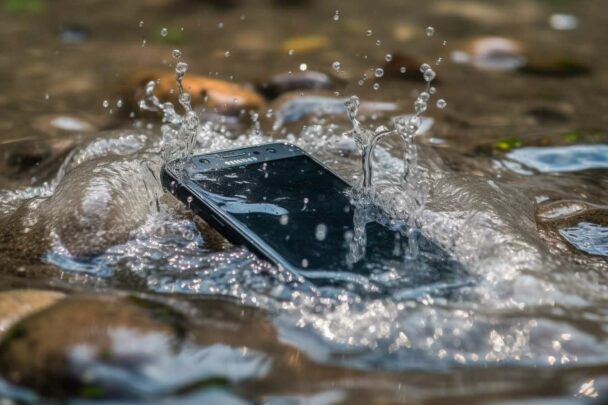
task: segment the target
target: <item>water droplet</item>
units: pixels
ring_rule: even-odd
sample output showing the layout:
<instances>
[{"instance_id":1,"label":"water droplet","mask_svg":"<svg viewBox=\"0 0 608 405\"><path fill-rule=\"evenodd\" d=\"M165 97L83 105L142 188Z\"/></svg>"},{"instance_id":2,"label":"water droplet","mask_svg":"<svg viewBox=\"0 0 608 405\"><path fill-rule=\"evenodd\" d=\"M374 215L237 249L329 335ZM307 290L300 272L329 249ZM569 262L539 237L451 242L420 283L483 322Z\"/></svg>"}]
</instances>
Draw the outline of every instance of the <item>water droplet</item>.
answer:
<instances>
[{"instance_id":1,"label":"water droplet","mask_svg":"<svg viewBox=\"0 0 608 405\"><path fill-rule=\"evenodd\" d=\"M446 46L447 44L447 40L444 40L442 43L443 46Z\"/></svg>"},{"instance_id":2,"label":"water droplet","mask_svg":"<svg viewBox=\"0 0 608 405\"><path fill-rule=\"evenodd\" d=\"M441 57L436 60L436 65L440 65L442 63L443 59L443 57L442 59Z\"/></svg>"},{"instance_id":3,"label":"water droplet","mask_svg":"<svg viewBox=\"0 0 608 405\"><path fill-rule=\"evenodd\" d=\"M385 61L388 62L392 61L393 57L391 54L386 54L385 57Z\"/></svg>"},{"instance_id":4,"label":"water droplet","mask_svg":"<svg viewBox=\"0 0 608 405\"><path fill-rule=\"evenodd\" d=\"M333 18L334 21L339 21L340 17L340 15L339 10L336 10L334 15Z\"/></svg>"},{"instance_id":5,"label":"water droplet","mask_svg":"<svg viewBox=\"0 0 608 405\"><path fill-rule=\"evenodd\" d=\"M332 65L333 71L334 69L337 73L340 70L341 66L340 62L338 61L334 61Z\"/></svg>"},{"instance_id":6,"label":"water droplet","mask_svg":"<svg viewBox=\"0 0 608 405\"><path fill-rule=\"evenodd\" d=\"M377 46L380 46L382 44L381 40L377 40L376 43Z\"/></svg>"},{"instance_id":7,"label":"water droplet","mask_svg":"<svg viewBox=\"0 0 608 405\"><path fill-rule=\"evenodd\" d=\"M166 37L168 34L168 29L166 28L162 28L160 32L160 33L162 37Z\"/></svg>"},{"instance_id":8,"label":"water droplet","mask_svg":"<svg viewBox=\"0 0 608 405\"><path fill-rule=\"evenodd\" d=\"M369 38L370 37L373 35L373 31L370 29L369 28L366 32L366 34Z\"/></svg>"},{"instance_id":9,"label":"water droplet","mask_svg":"<svg viewBox=\"0 0 608 405\"><path fill-rule=\"evenodd\" d=\"M380 84L378 83L374 83L373 85L373 89L375 90L379 90L380 88Z\"/></svg>"},{"instance_id":10,"label":"water droplet","mask_svg":"<svg viewBox=\"0 0 608 405\"><path fill-rule=\"evenodd\" d=\"M426 28L426 35L429 37L433 36L435 32L435 31L434 27L430 26Z\"/></svg>"},{"instance_id":11,"label":"water droplet","mask_svg":"<svg viewBox=\"0 0 608 405\"><path fill-rule=\"evenodd\" d=\"M306 63L301 63L299 67L300 71L306 71L308 67Z\"/></svg>"},{"instance_id":12,"label":"water droplet","mask_svg":"<svg viewBox=\"0 0 608 405\"><path fill-rule=\"evenodd\" d=\"M226 58L230 57L231 54L230 51L226 51L224 54L224 55Z\"/></svg>"},{"instance_id":13,"label":"water droplet","mask_svg":"<svg viewBox=\"0 0 608 405\"><path fill-rule=\"evenodd\" d=\"M102 105L104 108L108 108L109 106L109 101L107 100L103 100Z\"/></svg>"},{"instance_id":14,"label":"water droplet","mask_svg":"<svg viewBox=\"0 0 608 405\"><path fill-rule=\"evenodd\" d=\"M218 25L218 29L222 29L224 28L224 24L223 22L219 22Z\"/></svg>"},{"instance_id":15,"label":"water droplet","mask_svg":"<svg viewBox=\"0 0 608 405\"><path fill-rule=\"evenodd\" d=\"M430 68L426 70L423 75L425 80L425 81L430 82L435 79L436 75L436 73Z\"/></svg>"},{"instance_id":16,"label":"water droplet","mask_svg":"<svg viewBox=\"0 0 608 405\"><path fill-rule=\"evenodd\" d=\"M295 51L292 49L291 48L288 52L288 55L292 56L293 55Z\"/></svg>"},{"instance_id":17,"label":"water droplet","mask_svg":"<svg viewBox=\"0 0 608 405\"><path fill-rule=\"evenodd\" d=\"M442 109L446 108L447 104L447 102L443 99L438 99L436 103L437 108Z\"/></svg>"},{"instance_id":18,"label":"water droplet","mask_svg":"<svg viewBox=\"0 0 608 405\"><path fill-rule=\"evenodd\" d=\"M180 50L178 49L174 49L172 52L173 57L176 59L180 59L182 55Z\"/></svg>"},{"instance_id":19,"label":"water droplet","mask_svg":"<svg viewBox=\"0 0 608 405\"><path fill-rule=\"evenodd\" d=\"M407 70L406 67L402 66L400 69L400 72L403 74L405 74Z\"/></svg>"},{"instance_id":20,"label":"water droplet","mask_svg":"<svg viewBox=\"0 0 608 405\"><path fill-rule=\"evenodd\" d=\"M188 67L187 63L183 62L178 62L175 69L176 73L177 73L181 75L185 74L187 71Z\"/></svg>"},{"instance_id":21,"label":"water droplet","mask_svg":"<svg viewBox=\"0 0 608 405\"><path fill-rule=\"evenodd\" d=\"M146 46L146 40L142 40L142 45L141 46L142 48Z\"/></svg>"},{"instance_id":22,"label":"water droplet","mask_svg":"<svg viewBox=\"0 0 608 405\"><path fill-rule=\"evenodd\" d=\"M139 23L139 27L142 28L144 26L144 22L142 19Z\"/></svg>"},{"instance_id":23,"label":"water droplet","mask_svg":"<svg viewBox=\"0 0 608 405\"><path fill-rule=\"evenodd\" d=\"M45 93L44 98L46 99L44 100L48 100L50 99L50 95L49 93Z\"/></svg>"},{"instance_id":24,"label":"water droplet","mask_svg":"<svg viewBox=\"0 0 608 405\"><path fill-rule=\"evenodd\" d=\"M430 69L431 69L430 65L429 65L425 63L420 66L420 72L424 73L425 72Z\"/></svg>"},{"instance_id":25,"label":"water droplet","mask_svg":"<svg viewBox=\"0 0 608 405\"><path fill-rule=\"evenodd\" d=\"M375 68L374 74L376 78L381 78L384 74L384 70L381 68L377 68L376 70Z\"/></svg>"}]
</instances>

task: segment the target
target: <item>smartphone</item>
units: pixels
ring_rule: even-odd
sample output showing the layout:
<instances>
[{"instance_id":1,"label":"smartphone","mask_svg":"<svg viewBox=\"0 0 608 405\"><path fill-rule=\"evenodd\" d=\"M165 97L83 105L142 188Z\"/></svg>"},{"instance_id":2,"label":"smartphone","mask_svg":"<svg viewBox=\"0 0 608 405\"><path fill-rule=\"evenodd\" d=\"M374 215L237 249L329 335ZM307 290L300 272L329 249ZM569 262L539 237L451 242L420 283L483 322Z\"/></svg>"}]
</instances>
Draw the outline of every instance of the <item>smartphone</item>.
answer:
<instances>
[{"instance_id":1,"label":"smartphone","mask_svg":"<svg viewBox=\"0 0 608 405\"><path fill-rule=\"evenodd\" d=\"M443 250L416 232L411 232L403 222L391 220L380 208L370 205L362 207L352 201L350 185L314 158L296 146L288 143L274 143L194 156L190 162L178 161L165 165L161 175L163 186L234 244L246 246L260 257L270 261L296 275L316 280L320 283L348 282L362 277L366 280L378 274L405 269L404 275L414 282L422 276L428 282L439 281L446 268L451 268L453 262ZM414 253L412 249L412 238L416 238Z\"/></svg>"}]
</instances>

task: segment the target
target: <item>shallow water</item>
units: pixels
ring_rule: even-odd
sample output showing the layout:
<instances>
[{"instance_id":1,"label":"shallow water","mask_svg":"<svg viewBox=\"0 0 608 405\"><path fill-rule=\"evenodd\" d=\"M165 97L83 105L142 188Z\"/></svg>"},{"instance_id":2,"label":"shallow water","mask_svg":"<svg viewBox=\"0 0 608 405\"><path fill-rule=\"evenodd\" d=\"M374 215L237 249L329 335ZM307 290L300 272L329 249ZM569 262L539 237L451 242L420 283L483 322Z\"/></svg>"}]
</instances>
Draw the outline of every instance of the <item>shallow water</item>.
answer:
<instances>
[{"instance_id":1,"label":"shallow water","mask_svg":"<svg viewBox=\"0 0 608 405\"><path fill-rule=\"evenodd\" d=\"M206 401L287 403L394 402L497 402L542 399L602 403L608 394L608 265L606 246L608 211L606 56L602 50L606 18L592 1L426 2L379 1L372 6L363 2L309 2L288 6L269 1L218 8L206 2L169 0L91 3L15 1L1 2L0 119L3 174L0 178L0 261L1 265L0 395L29 402L41 398L144 400L156 396L185 403ZM359 148L352 137L344 103L354 93L362 100L359 117L364 125L393 127L396 116L413 113L414 99L426 87L415 66L406 72L374 78L374 70L400 54L432 64L437 73L436 90L416 137L419 178L396 188L403 166L403 143L397 136L381 140L375 151L374 180L379 198L394 216L405 219L467 269L444 277L437 269L419 268L411 272L388 268L344 286L321 287L283 272L239 247L232 246L159 187L161 132L159 117L141 114L124 89L131 73L155 68L170 74L176 66L171 51L178 48L189 65L189 75L208 75L242 84L258 82L278 73L318 70L337 76L331 91L296 90L265 102L256 125L249 117L202 112L196 153L286 139L313 154L353 184L361 181ZM446 109L434 108L439 98L447 100ZM577 16L575 30L570 19L555 14ZM22 289L41 291L34 298Z\"/></svg>"}]
</instances>

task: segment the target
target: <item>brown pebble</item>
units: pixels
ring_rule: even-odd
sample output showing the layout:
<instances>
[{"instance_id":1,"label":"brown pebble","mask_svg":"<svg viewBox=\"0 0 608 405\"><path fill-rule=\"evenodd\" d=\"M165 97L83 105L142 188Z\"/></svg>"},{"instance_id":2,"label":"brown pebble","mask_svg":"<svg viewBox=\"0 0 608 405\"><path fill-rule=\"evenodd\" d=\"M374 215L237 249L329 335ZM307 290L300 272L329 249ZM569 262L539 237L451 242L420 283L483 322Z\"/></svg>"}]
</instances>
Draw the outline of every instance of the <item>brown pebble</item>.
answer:
<instances>
[{"instance_id":1,"label":"brown pebble","mask_svg":"<svg viewBox=\"0 0 608 405\"><path fill-rule=\"evenodd\" d=\"M193 107L204 107L228 115L237 115L243 110L260 110L264 105L264 99L256 92L238 84L216 79L191 74L187 74L183 80L184 90L190 93ZM174 74L168 73L143 72L135 75L129 80L125 90L125 98L131 107L128 112L139 112L138 102L144 97L145 87L149 81L156 81L155 94L162 102L171 102L176 106L178 105L176 80Z\"/></svg>"}]
</instances>

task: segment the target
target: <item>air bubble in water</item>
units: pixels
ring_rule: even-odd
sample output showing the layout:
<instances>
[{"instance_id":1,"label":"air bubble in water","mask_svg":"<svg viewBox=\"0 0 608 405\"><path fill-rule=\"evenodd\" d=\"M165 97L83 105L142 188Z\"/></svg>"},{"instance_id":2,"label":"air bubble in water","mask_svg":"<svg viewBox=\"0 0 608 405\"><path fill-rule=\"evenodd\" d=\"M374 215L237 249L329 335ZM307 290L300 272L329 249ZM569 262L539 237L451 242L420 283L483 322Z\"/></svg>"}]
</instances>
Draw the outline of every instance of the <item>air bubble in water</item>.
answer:
<instances>
[{"instance_id":1,"label":"air bubble in water","mask_svg":"<svg viewBox=\"0 0 608 405\"><path fill-rule=\"evenodd\" d=\"M369 30L366 31L366 35L369 37L372 36L373 32L370 28Z\"/></svg>"},{"instance_id":2,"label":"air bubble in water","mask_svg":"<svg viewBox=\"0 0 608 405\"><path fill-rule=\"evenodd\" d=\"M373 89L375 90L379 90L380 86L380 84L378 83L374 83L373 85Z\"/></svg>"},{"instance_id":3,"label":"air bubble in water","mask_svg":"<svg viewBox=\"0 0 608 405\"><path fill-rule=\"evenodd\" d=\"M391 54L386 54L385 57L385 61L388 62L392 61L393 57Z\"/></svg>"},{"instance_id":4,"label":"air bubble in water","mask_svg":"<svg viewBox=\"0 0 608 405\"><path fill-rule=\"evenodd\" d=\"M182 55L180 50L178 49L174 49L172 52L173 57L176 59L180 59Z\"/></svg>"},{"instance_id":5,"label":"air bubble in water","mask_svg":"<svg viewBox=\"0 0 608 405\"><path fill-rule=\"evenodd\" d=\"M291 48L288 52L288 55L292 56L293 55L295 51L292 49Z\"/></svg>"},{"instance_id":6,"label":"air bubble in water","mask_svg":"<svg viewBox=\"0 0 608 405\"><path fill-rule=\"evenodd\" d=\"M109 101L107 100L103 100L102 105L104 108L108 108L109 106Z\"/></svg>"},{"instance_id":7,"label":"air bubble in water","mask_svg":"<svg viewBox=\"0 0 608 405\"><path fill-rule=\"evenodd\" d=\"M341 66L340 62L338 61L334 61L332 65L333 71L334 69L337 73L340 70Z\"/></svg>"},{"instance_id":8,"label":"air bubble in water","mask_svg":"<svg viewBox=\"0 0 608 405\"><path fill-rule=\"evenodd\" d=\"M142 19L139 23L139 27L142 28L144 26L144 22Z\"/></svg>"},{"instance_id":9,"label":"air bubble in water","mask_svg":"<svg viewBox=\"0 0 608 405\"><path fill-rule=\"evenodd\" d=\"M166 28L162 28L160 32L160 33L162 37L166 37L168 34L168 29Z\"/></svg>"},{"instance_id":10,"label":"air bubble in water","mask_svg":"<svg viewBox=\"0 0 608 405\"><path fill-rule=\"evenodd\" d=\"M226 51L224 54L224 55L226 58L230 57L231 54L230 51Z\"/></svg>"},{"instance_id":11,"label":"air bubble in water","mask_svg":"<svg viewBox=\"0 0 608 405\"><path fill-rule=\"evenodd\" d=\"M306 63L301 63L299 67L300 71L306 71L307 69L308 68Z\"/></svg>"},{"instance_id":12,"label":"air bubble in water","mask_svg":"<svg viewBox=\"0 0 608 405\"><path fill-rule=\"evenodd\" d=\"M436 65L440 65L442 63L443 59L444 58L439 57L436 61Z\"/></svg>"},{"instance_id":13,"label":"air bubble in water","mask_svg":"<svg viewBox=\"0 0 608 405\"><path fill-rule=\"evenodd\" d=\"M339 10L336 10L334 15L333 18L334 21L339 21L340 17L340 15Z\"/></svg>"},{"instance_id":14,"label":"air bubble in water","mask_svg":"<svg viewBox=\"0 0 608 405\"><path fill-rule=\"evenodd\" d=\"M435 79L436 75L436 73L430 68L426 70L423 75L425 80L425 81L430 82Z\"/></svg>"},{"instance_id":15,"label":"air bubble in water","mask_svg":"<svg viewBox=\"0 0 608 405\"><path fill-rule=\"evenodd\" d=\"M381 68L376 68L374 72L375 77L380 78L384 75L384 70Z\"/></svg>"},{"instance_id":16,"label":"air bubble in water","mask_svg":"<svg viewBox=\"0 0 608 405\"><path fill-rule=\"evenodd\" d=\"M424 73L425 72L431 68L428 64L425 63L420 66L420 72Z\"/></svg>"},{"instance_id":17,"label":"air bubble in water","mask_svg":"<svg viewBox=\"0 0 608 405\"><path fill-rule=\"evenodd\" d=\"M218 28L221 29L225 28L224 27L224 23L223 22L219 22L218 24Z\"/></svg>"},{"instance_id":18,"label":"air bubble in water","mask_svg":"<svg viewBox=\"0 0 608 405\"><path fill-rule=\"evenodd\" d=\"M116 105L117 108L122 108L123 104L123 100L122 99L118 99L120 100L117 100Z\"/></svg>"},{"instance_id":19,"label":"air bubble in water","mask_svg":"<svg viewBox=\"0 0 608 405\"><path fill-rule=\"evenodd\" d=\"M381 40L377 40L376 43L377 46L380 46L382 44Z\"/></svg>"},{"instance_id":20,"label":"air bubble in water","mask_svg":"<svg viewBox=\"0 0 608 405\"><path fill-rule=\"evenodd\" d=\"M436 93L437 89L435 87L432 86L429 88L429 92L431 95Z\"/></svg>"},{"instance_id":21,"label":"air bubble in water","mask_svg":"<svg viewBox=\"0 0 608 405\"><path fill-rule=\"evenodd\" d=\"M439 109L443 109L446 108L447 104L447 102L443 99L439 99L438 101L437 99L436 105Z\"/></svg>"},{"instance_id":22,"label":"air bubble in water","mask_svg":"<svg viewBox=\"0 0 608 405\"><path fill-rule=\"evenodd\" d=\"M403 74L405 74L407 70L406 67L402 66L400 69L400 72Z\"/></svg>"},{"instance_id":23,"label":"air bubble in water","mask_svg":"<svg viewBox=\"0 0 608 405\"><path fill-rule=\"evenodd\" d=\"M146 46L146 40L142 40L142 46L141 44L142 48Z\"/></svg>"},{"instance_id":24,"label":"air bubble in water","mask_svg":"<svg viewBox=\"0 0 608 405\"><path fill-rule=\"evenodd\" d=\"M434 35L435 31L434 27L430 26L426 28L426 35L429 37Z\"/></svg>"}]
</instances>

